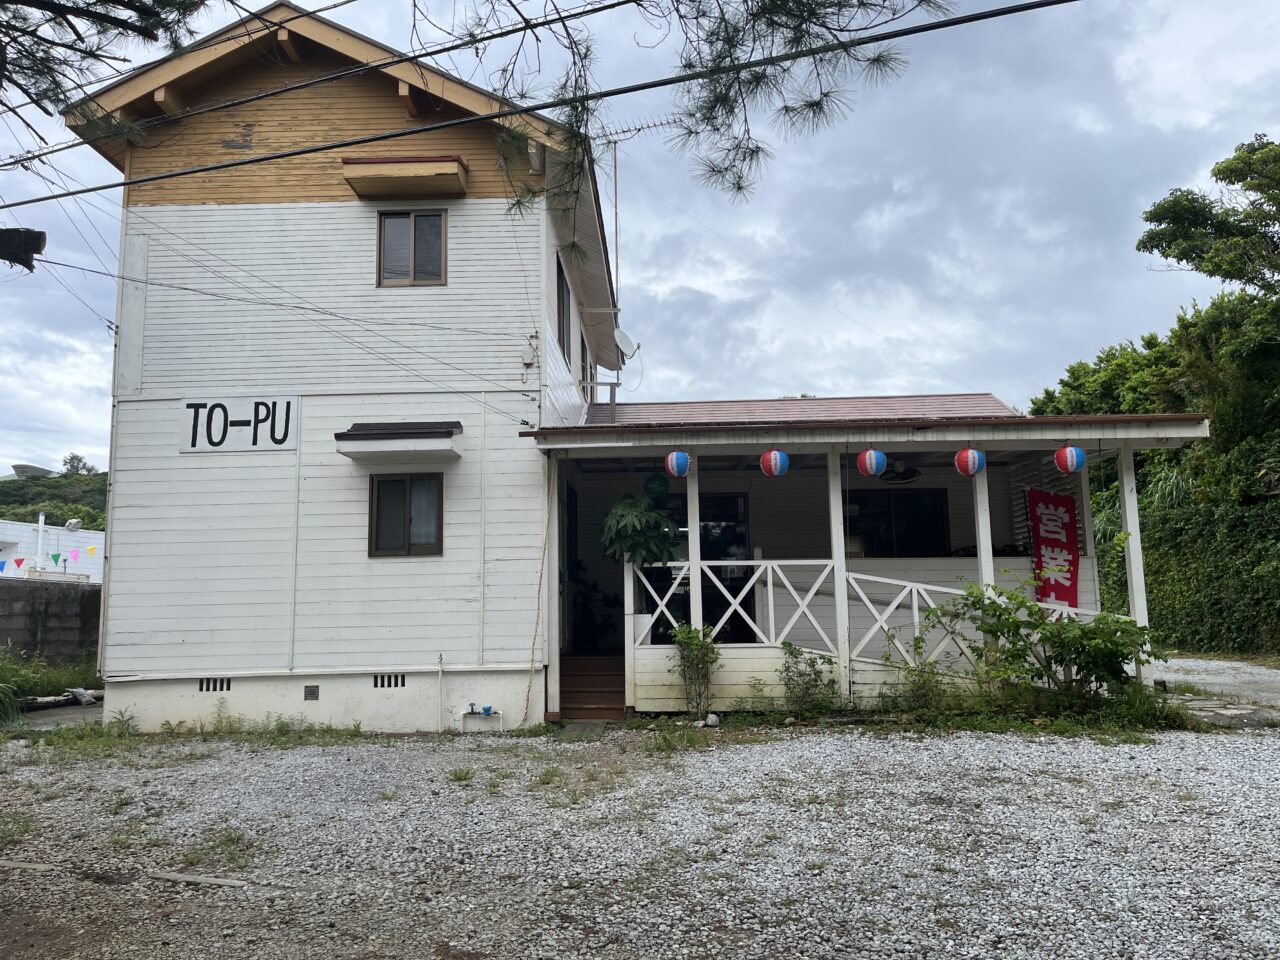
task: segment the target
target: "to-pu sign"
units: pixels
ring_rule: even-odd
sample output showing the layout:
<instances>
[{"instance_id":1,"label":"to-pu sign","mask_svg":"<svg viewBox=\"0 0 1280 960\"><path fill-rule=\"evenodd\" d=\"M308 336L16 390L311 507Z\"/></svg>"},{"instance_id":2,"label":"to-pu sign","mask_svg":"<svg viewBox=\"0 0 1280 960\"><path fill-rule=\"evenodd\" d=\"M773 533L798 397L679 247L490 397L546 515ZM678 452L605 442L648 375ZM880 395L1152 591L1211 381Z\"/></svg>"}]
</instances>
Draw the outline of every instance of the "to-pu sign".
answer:
<instances>
[{"instance_id":1,"label":"to-pu sign","mask_svg":"<svg viewBox=\"0 0 1280 960\"><path fill-rule=\"evenodd\" d=\"M184 400L181 412L180 453L205 453L231 451L296 450L297 397L267 397L263 398L231 398L223 400Z\"/></svg>"}]
</instances>

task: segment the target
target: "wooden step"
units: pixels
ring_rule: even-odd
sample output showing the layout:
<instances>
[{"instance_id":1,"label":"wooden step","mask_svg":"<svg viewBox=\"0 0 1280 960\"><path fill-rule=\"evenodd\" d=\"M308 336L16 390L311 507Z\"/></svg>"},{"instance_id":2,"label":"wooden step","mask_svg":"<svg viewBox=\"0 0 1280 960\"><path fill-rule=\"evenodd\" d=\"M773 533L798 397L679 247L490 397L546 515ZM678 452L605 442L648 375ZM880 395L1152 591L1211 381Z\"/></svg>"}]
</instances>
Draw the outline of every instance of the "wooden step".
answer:
<instances>
[{"instance_id":1,"label":"wooden step","mask_svg":"<svg viewBox=\"0 0 1280 960\"><path fill-rule=\"evenodd\" d=\"M625 707L571 707L562 705L561 718L567 720L625 720Z\"/></svg>"},{"instance_id":2,"label":"wooden step","mask_svg":"<svg viewBox=\"0 0 1280 960\"><path fill-rule=\"evenodd\" d=\"M608 675L623 675L625 671L625 660L620 657L564 657L561 661L561 676Z\"/></svg>"}]
</instances>

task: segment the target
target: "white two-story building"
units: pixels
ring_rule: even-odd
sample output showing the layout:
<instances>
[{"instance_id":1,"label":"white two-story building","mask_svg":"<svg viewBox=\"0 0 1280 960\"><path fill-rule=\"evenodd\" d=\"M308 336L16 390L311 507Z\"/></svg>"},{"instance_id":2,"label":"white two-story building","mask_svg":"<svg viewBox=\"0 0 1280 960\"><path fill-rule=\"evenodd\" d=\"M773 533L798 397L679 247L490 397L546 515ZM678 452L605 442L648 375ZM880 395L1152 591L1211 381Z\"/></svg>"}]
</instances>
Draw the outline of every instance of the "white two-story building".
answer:
<instances>
[{"instance_id":1,"label":"white two-story building","mask_svg":"<svg viewBox=\"0 0 1280 960\"><path fill-rule=\"evenodd\" d=\"M561 131L541 116L469 122L507 106L483 91L283 2L98 91L95 103L136 125L129 137L87 138L133 182L124 192L102 655L109 711L129 709L146 729L223 710L258 719L270 713L383 730L490 729L551 718L679 708L664 631L676 618L713 625L727 652L718 696L725 703L773 670L787 638L830 656L846 691L869 689L890 671L902 628L960 580L1019 580L1031 573L1028 490L1077 498L1077 608L1097 607L1085 475L1052 471L1053 452L1069 441L1094 459L1116 457L1131 489L1133 450L1180 445L1208 431L1204 417L1027 419L988 395L708 404L593 404L596 369L619 370L615 305L594 174L565 176ZM605 560L598 529L612 499L654 477L672 450L692 453L692 470L650 488L688 533L680 559L660 570L636 570ZM1135 496L1126 498L1133 614L1145 617ZM988 468L970 479L950 464L966 445L985 450ZM888 454L887 473L863 477L853 466L869 445ZM790 453L790 472L766 477L756 460L773 447ZM345 145L237 167L228 162L340 142ZM517 192L536 197L517 212L509 201Z\"/></svg>"}]
</instances>

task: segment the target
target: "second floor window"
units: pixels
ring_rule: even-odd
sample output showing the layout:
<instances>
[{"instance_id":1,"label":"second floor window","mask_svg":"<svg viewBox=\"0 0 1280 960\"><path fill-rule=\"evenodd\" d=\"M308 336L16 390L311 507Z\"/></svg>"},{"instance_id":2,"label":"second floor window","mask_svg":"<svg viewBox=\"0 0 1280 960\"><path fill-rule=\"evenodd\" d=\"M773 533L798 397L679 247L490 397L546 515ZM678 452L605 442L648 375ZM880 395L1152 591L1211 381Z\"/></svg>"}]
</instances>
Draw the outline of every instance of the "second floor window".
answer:
<instances>
[{"instance_id":1,"label":"second floor window","mask_svg":"<svg viewBox=\"0 0 1280 960\"><path fill-rule=\"evenodd\" d=\"M382 213L379 218L378 263L378 285L383 286L440 285L446 284L447 214L442 209L433 211Z\"/></svg>"}]
</instances>

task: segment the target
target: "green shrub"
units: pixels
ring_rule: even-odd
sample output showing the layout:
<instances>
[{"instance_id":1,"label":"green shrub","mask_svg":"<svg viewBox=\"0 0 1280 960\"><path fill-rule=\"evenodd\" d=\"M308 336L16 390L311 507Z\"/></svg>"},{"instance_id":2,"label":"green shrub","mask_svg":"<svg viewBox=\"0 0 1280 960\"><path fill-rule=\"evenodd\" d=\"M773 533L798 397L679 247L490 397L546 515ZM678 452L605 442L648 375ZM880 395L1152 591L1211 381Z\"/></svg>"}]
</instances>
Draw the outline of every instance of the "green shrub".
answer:
<instances>
[{"instance_id":1,"label":"green shrub","mask_svg":"<svg viewBox=\"0 0 1280 960\"><path fill-rule=\"evenodd\" d=\"M602 540L607 558L621 562L629 560L638 567L667 562L674 558L675 545L679 538L679 529L665 513L655 507L651 498L642 492L631 492L620 496L607 515L602 528Z\"/></svg>"},{"instance_id":2,"label":"green shrub","mask_svg":"<svg viewBox=\"0 0 1280 960\"><path fill-rule=\"evenodd\" d=\"M999 695L1006 688L1033 685L1047 686L1070 695L1091 695L1126 684L1131 679L1125 670L1128 663L1148 664L1148 631L1127 618L1102 613L1086 621L1042 607L1024 592L974 584L961 595L927 614L925 633L939 627L956 642L967 644L976 662L970 678L989 694Z\"/></svg>"},{"instance_id":3,"label":"green shrub","mask_svg":"<svg viewBox=\"0 0 1280 960\"><path fill-rule=\"evenodd\" d=\"M830 714L840 706L837 682L833 672L833 665L828 658L809 652L789 641L782 643L783 658L779 673L786 709L793 716L806 718Z\"/></svg>"},{"instance_id":4,"label":"green shrub","mask_svg":"<svg viewBox=\"0 0 1280 960\"><path fill-rule=\"evenodd\" d=\"M705 717L710 708L711 696L711 678L721 656L719 648L711 637L711 627L696 628L686 624L678 624L672 632L672 638L678 654L676 670L679 674L684 688L687 707L690 716L697 718Z\"/></svg>"}]
</instances>

